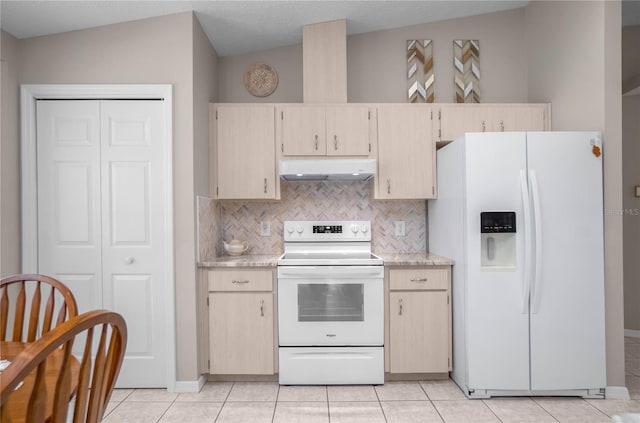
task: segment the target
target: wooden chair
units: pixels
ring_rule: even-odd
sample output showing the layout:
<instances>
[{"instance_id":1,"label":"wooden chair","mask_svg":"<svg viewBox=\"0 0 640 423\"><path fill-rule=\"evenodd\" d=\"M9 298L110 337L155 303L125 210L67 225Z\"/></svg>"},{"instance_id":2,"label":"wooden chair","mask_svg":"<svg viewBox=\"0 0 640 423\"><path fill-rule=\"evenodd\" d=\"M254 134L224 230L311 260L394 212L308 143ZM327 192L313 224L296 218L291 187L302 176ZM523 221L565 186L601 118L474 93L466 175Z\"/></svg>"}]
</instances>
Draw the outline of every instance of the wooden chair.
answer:
<instances>
[{"instance_id":1,"label":"wooden chair","mask_svg":"<svg viewBox=\"0 0 640 423\"><path fill-rule=\"evenodd\" d=\"M33 274L19 274L0 279L0 341L31 342L51 330L55 318L54 327L71 317L77 316L78 310L76 300L68 287L58 280L48 276ZM13 330L11 335L7 333L9 322L9 313L11 307L13 311ZM61 303L56 317L56 303L59 299ZM27 299L29 299L30 307L27 314ZM48 296L43 304L42 296ZM26 327L27 332L23 333Z\"/></svg>"},{"instance_id":2,"label":"wooden chair","mask_svg":"<svg viewBox=\"0 0 640 423\"><path fill-rule=\"evenodd\" d=\"M104 310L94 310L72 318L56 327L25 348L2 374L0 382L1 391L0 396L1 401L0 420L7 423L18 420L30 423L49 421L53 423L82 422L99 423L102 418L115 384L123 360L127 338L127 331L125 322L121 315ZM31 382L24 381L28 377L34 378L35 371L35 381L29 397L26 416L11 416L9 412L9 402L22 381L26 382L18 390L27 389ZM80 362L71 354L75 339L81 339L84 345ZM59 370L46 368L53 362L46 359L53 354L62 355ZM47 393L46 385L55 386L55 394ZM75 403L71 406L71 392L75 392ZM55 381L45 379L55 377Z\"/></svg>"}]
</instances>

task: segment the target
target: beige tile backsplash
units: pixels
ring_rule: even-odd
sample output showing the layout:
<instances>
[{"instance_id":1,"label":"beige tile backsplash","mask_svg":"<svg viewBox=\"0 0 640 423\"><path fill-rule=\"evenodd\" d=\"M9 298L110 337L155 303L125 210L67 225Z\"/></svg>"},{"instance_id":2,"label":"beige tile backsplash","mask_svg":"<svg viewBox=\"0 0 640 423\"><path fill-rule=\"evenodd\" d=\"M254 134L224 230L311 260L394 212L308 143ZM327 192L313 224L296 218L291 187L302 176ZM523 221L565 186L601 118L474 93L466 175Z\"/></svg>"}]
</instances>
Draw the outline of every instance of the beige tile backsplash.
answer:
<instances>
[{"instance_id":1,"label":"beige tile backsplash","mask_svg":"<svg viewBox=\"0 0 640 423\"><path fill-rule=\"evenodd\" d=\"M228 200L214 201L210 199L199 198L198 208L199 214L199 256L201 261L223 254L222 239L229 241L234 238L249 242L249 254L280 254L283 250L283 221L290 220L372 220L372 242L374 252L399 253L425 252L426 248L426 202L422 200L394 200L385 201L372 199L370 195L370 182L289 182L281 181L281 201L232 201ZM400 237L394 235L394 220L405 220L406 236ZM270 221L272 235L264 237L260 235L260 221Z\"/></svg>"}]
</instances>

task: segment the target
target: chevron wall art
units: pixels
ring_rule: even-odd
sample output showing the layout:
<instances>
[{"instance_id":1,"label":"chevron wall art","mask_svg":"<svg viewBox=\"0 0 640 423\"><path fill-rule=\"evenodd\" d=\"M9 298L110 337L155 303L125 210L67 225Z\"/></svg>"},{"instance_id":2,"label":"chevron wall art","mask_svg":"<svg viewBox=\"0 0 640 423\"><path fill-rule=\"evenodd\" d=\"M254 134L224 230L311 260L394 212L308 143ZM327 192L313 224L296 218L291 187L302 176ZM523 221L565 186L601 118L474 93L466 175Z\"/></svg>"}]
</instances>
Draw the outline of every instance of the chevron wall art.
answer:
<instances>
[{"instance_id":1,"label":"chevron wall art","mask_svg":"<svg viewBox=\"0 0 640 423\"><path fill-rule=\"evenodd\" d=\"M417 253L426 251L426 202L421 200L391 201L373 200L370 195L370 182L289 182L281 181L281 201L241 201L227 200L215 201L208 199L199 202L199 252L201 261L223 253L222 240L229 241L234 238L247 241L249 245L249 254L281 254L283 250L283 220L372 220L372 246L375 253ZM394 234L394 220L404 220L406 225L406 236L397 238ZM271 225L271 235L264 237L260 235L260 221L269 221Z\"/></svg>"},{"instance_id":2,"label":"chevron wall art","mask_svg":"<svg viewBox=\"0 0 640 423\"><path fill-rule=\"evenodd\" d=\"M406 53L407 61L407 85L408 101L412 103L432 103L435 101L433 64L433 49L432 40L426 39L420 40L408 40Z\"/></svg>"},{"instance_id":3,"label":"chevron wall art","mask_svg":"<svg viewBox=\"0 0 640 423\"><path fill-rule=\"evenodd\" d=\"M479 52L479 40L453 40L454 56L454 69L455 103L480 103L480 75Z\"/></svg>"}]
</instances>

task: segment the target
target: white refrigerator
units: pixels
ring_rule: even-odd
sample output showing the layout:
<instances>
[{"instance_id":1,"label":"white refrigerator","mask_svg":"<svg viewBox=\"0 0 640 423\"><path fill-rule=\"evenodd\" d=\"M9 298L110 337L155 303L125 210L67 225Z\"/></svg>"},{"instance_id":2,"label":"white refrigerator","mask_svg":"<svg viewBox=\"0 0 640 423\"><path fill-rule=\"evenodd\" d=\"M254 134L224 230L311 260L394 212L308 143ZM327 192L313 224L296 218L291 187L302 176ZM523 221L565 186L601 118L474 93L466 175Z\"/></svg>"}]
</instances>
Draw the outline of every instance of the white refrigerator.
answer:
<instances>
[{"instance_id":1,"label":"white refrigerator","mask_svg":"<svg viewBox=\"0 0 640 423\"><path fill-rule=\"evenodd\" d=\"M497 133L468 133L437 151L437 199L428 202L429 251L455 260L452 273L453 345L452 378L471 399L508 395L555 395L603 398L606 382L605 355L602 147L601 134L596 132L501 132Z\"/></svg>"}]
</instances>

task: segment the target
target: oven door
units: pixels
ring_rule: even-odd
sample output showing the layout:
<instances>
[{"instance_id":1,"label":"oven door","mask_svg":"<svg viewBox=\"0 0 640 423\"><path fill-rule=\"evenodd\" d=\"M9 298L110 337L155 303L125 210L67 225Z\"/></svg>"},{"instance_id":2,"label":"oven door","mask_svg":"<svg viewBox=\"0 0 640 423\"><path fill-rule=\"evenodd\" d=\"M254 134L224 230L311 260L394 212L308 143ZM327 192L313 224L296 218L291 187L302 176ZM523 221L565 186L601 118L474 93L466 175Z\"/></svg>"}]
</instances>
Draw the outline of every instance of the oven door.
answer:
<instances>
[{"instance_id":1,"label":"oven door","mask_svg":"<svg viewBox=\"0 0 640 423\"><path fill-rule=\"evenodd\" d=\"M384 273L383 266L278 266L278 321L280 346L382 346L384 338L384 290L383 285Z\"/></svg>"}]
</instances>

